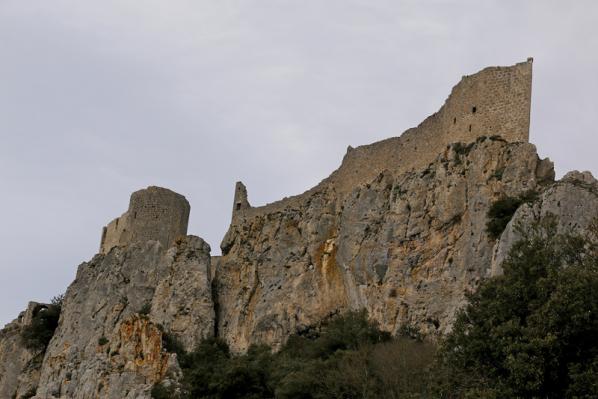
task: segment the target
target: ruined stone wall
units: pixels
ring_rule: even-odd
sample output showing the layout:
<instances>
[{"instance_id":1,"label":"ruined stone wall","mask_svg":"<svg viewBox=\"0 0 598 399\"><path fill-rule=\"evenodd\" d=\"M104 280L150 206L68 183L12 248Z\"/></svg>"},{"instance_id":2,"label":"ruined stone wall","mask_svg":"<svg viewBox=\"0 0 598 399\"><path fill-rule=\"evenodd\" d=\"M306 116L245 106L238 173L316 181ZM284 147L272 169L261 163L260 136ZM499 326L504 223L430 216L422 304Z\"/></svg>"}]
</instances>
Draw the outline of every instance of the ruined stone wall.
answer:
<instances>
[{"instance_id":1,"label":"ruined stone wall","mask_svg":"<svg viewBox=\"0 0 598 399\"><path fill-rule=\"evenodd\" d=\"M459 142L470 143L483 136L500 136L510 142L528 142L531 98L532 60L509 67L490 67L470 76L466 76L456 85L440 110L422 122L418 127L407 130L403 135L353 149L349 149L340 168L328 178L336 187L338 191L345 192L374 178L377 174L386 169L400 173L425 167L444 151L449 144Z\"/></svg>"},{"instance_id":2,"label":"ruined stone wall","mask_svg":"<svg viewBox=\"0 0 598 399\"><path fill-rule=\"evenodd\" d=\"M464 77L459 84L454 87L440 113L441 128L446 140L470 142L483 135L487 136L498 135L510 142L529 142L529 136L532 73L532 58L525 62L509 67L489 67L474 75Z\"/></svg>"},{"instance_id":3,"label":"ruined stone wall","mask_svg":"<svg viewBox=\"0 0 598 399\"><path fill-rule=\"evenodd\" d=\"M454 86L449 96L440 110L423 121L419 126L407 130L399 137L395 137L355 148L349 148L339 168L317 186L303 194L285 199L262 207L239 209L234 219L239 220L241 215L251 216L263 214L298 205L312 194L331 184L340 195L350 192L357 186L368 183L384 170L388 170L394 173L401 173L425 167L446 150L449 144L458 142L471 143L480 137L500 136L509 142L529 142L532 72L532 58L524 62L506 67L488 67L475 74L463 77L459 83Z\"/></svg>"},{"instance_id":4,"label":"ruined stone wall","mask_svg":"<svg viewBox=\"0 0 598 399\"><path fill-rule=\"evenodd\" d=\"M247 196L247 190L245 186L242 182L237 182L235 186L235 192L233 204L233 211L232 213L234 219L238 212L251 207L248 201Z\"/></svg>"},{"instance_id":5,"label":"ruined stone wall","mask_svg":"<svg viewBox=\"0 0 598 399\"><path fill-rule=\"evenodd\" d=\"M131 196L128 211L108 224L103 230L99 253L106 253L115 246L121 246L136 242L145 242L151 240L159 241L164 247L170 247L179 236L186 236L190 209L189 204L185 197L170 190L153 186L134 192Z\"/></svg>"},{"instance_id":6,"label":"ruined stone wall","mask_svg":"<svg viewBox=\"0 0 598 399\"><path fill-rule=\"evenodd\" d=\"M102 233L102 237L100 247L100 252L105 253L115 246L124 245L125 241L125 236L130 228L128 221L128 212L125 212L124 214L117 218L111 221L108 225L103 228Z\"/></svg>"}]
</instances>

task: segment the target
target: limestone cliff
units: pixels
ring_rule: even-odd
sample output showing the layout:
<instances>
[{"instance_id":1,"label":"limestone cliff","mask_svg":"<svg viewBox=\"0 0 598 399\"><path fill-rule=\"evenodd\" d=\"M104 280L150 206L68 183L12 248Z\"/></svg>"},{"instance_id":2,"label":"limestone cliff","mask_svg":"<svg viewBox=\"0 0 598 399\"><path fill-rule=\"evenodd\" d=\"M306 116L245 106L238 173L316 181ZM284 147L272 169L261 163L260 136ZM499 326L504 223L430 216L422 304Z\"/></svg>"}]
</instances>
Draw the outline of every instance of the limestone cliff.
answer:
<instances>
[{"instance_id":1,"label":"limestone cliff","mask_svg":"<svg viewBox=\"0 0 598 399\"><path fill-rule=\"evenodd\" d=\"M214 313L211 295L209 246L198 237L189 236L179 240L174 247L167 250L155 241L114 248L105 255L97 255L90 261L79 266L76 278L66 292L59 326L45 354L36 398L149 398L149 391L154 383L167 378L176 379L179 372L176 355L167 352L163 345L163 334L177 337L185 349L190 350L203 338L212 336L214 331Z\"/></svg>"},{"instance_id":2,"label":"limestone cliff","mask_svg":"<svg viewBox=\"0 0 598 399\"><path fill-rule=\"evenodd\" d=\"M510 143L498 138L480 138L475 143L450 145L427 167L404 173L382 170L375 178L346 195L338 195L333 184L322 186L308 195L268 212L240 217L232 224L222 244L223 255L216 269L216 285L219 314L218 331L236 350L245 350L251 343L264 342L276 346L282 344L288 335L343 310L365 308L384 329L395 333L402 327L416 327L426 334L440 334L449 330L456 311L463 303L465 292L473 290L481 278L489 277L494 243L485 231L487 210L493 201L504 196L517 196L529 190L541 190L548 177L533 145L525 143Z\"/></svg>"},{"instance_id":3,"label":"limestone cliff","mask_svg":"<svg viewBox=\"0 0 598 399\"><path fill-rule=\"evenodd\" d=\"M23 343L22 336L24 329L31 325L35 313L40 311L45 305L33 302L29 302L26 310L19 315L17 319L7 325L0 332L0 398L9 398L14 396L17 399L35 393L38 383L43 355L40 351L27 348Z\"/></svg>"},{"instance_id":4,"label":"limestone cliff","mask_svg":"<svg viewBox=\"0 0 598 399\"><path fill-rule=\"evenodd\" d=\"M530 204L524 204L516 212L504 231L496 245L492 265L492 275L502 274L501 264L512 246L520 237L519 228L525 228L549 215L554 215L557 226L557 231L561 233L570 232L585 234L598 217L598 181L588 171L584 172L573 171L568 173L559 181L545 189L536 201Z\"/></svg>"}]
</instances>

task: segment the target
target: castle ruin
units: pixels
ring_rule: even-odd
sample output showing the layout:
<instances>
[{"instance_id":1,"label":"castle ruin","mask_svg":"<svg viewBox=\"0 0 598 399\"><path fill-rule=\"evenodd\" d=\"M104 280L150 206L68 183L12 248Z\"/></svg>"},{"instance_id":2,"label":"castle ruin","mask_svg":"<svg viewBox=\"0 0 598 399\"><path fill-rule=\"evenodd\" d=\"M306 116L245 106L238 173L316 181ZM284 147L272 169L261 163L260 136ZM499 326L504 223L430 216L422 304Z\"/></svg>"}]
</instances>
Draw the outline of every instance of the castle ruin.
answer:
<instances>
[{"instance_id":1,"label":"castle ruin","mask_svg":"<svg viewBox=\"0 0 598 399\"><path fill-rule=\"evenodd\" d=\"M440 110L424 120L419 126L409 129L399 136L355 148L349 147L340 167L318 185L302 194L284 199L264 206L252 207L248 201L247 190L242 182L236 182L232 214L232 223L243 223L243 218L264 214L297 204L325 186L332 186L339 195L346 194L359 185L369 183L383 170L400 173L424 167L445 151L449 144L458 142L469 143L482 136L499 136L510 142L528 142L529 136L533 58L509 67L488 67L475 74L463 77L454 87ZM132 194L128 211L108 224L103 230L100 248L100 253L107 253L112 247L151 240L156 240L168 248L178 236L186 235L190 206L184 196L160 187L150 187Z\"/></svg>"},{"instance_id":2,"label":"castle ruin","mask_svg":"<svg viewBox=\"0 0 598 399\"><path fill-rule=\"evenodd\" d=\"M346 194L359 185L369 183L383 170L400 173L425 167L446 150L448 145L457 142L470 143L483 136L499 136L509 142L529 142L532 78L532 57L526 61L505 67L488 67L472 75L462 77L461 81L454 87L440 110L427 118L417 127L409 129L399 136L355 148L349 147L340 167L318 185L302 194L259 207L251 207L247 201L247 190L241 182L237 183L235 193L235 208L233 212L233 223L242 220L241 216L249 217L267 213L293 205L327 185L332 185L338 194ZM238 207L239 184L243 187L243 206Z\"/></svg>"},{"instance_id":3,"label":"castle ruin","mask_svg":"<svg viewBox=\"0 0 598 399\"><path fill-rule=\"evenodd\" d=\"M131 196L128 210L122 215L112 221L103 228L100 246L100 253L107 254L114 246L122 246L134 243L143 243L150 240L158 241L166 248L170 247L178 237L186 235L190 210L190 206L185 197L165 188L152 186L135 192Z\"/></svg>"},{"instance_id":4,"label":"castle ruin","mask_svg":"<svg viewBox=\"0 0 598 399\"><path fill-rule=\"evenodd\" d=\"M237 213L237 212L241 211L245 209L251 208L247 198L247 190L245 186L242 182L237 182L235 186L235 191L233 205L233 219Z\"/></svg>"}]
</instances>

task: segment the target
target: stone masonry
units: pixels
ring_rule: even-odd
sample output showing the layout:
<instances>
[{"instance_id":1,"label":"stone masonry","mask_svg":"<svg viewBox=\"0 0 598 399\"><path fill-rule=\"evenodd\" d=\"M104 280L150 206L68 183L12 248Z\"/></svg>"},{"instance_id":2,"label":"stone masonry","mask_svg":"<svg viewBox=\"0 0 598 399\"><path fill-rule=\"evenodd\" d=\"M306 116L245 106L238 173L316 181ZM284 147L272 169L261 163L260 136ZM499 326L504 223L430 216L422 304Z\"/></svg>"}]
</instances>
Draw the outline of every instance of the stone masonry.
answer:
<instances>
[{"instance_id":1,"label":"stone masonry","mask_svg":"<svg viewBox=\"0 0 598 399\"><path fill-rule=\"evenodd\" d=\"M424 168L436 158L449 144L459 142L470 143L483 136L489 137L499 136L509 142L529 142L529 136L533 58L528 58L527 61L504 67L488 67L472 75L462 77L461 81L454 86L449 96L440 110L427 118L417 127L409 129L399 136L355 148L349 147L340 167L318 185L303 194L281 200L265 206L252 208L246 201L243 207L233 213L237 216L243 214L249 216L266 214L272 211L283 209L290 204L295 204L304 198L330 184L341 194L346 194L358 185L368 183L383 170L387 169L397 173L401 173ZM234 195L238 195L239 183L238 184Z\"/></svg>"},{"instance_id":2,"label":"stone masonry","mask_svg":"<svg viewBox=\"0 0 598 399\"><path fill-rule=\"evenodd\" d=\"M186 235L190 210L190 206L185 197L165 188L152 186L135 192L131 196L128 211L112 221L103 229L100 247L100 253L108 253L114 246L122 246L134 243L143 243L150 240L159 241L164 247L169 248L177 238Z\"/></svg>"},{"instance_id":3,"label":"stone masonry","mask_svg":"<svg viewBox=\"0 0 598 399\"><path fill-rule=\"evenodd\" d=\"M232 214L234 218L238 211L243 211L241 210L247 209L251 207L248 201L247 196L247 190L245 186L242 182L237 182L235 186L235 192L233 204L233 212Z\"/></svg>"}]
</instances>

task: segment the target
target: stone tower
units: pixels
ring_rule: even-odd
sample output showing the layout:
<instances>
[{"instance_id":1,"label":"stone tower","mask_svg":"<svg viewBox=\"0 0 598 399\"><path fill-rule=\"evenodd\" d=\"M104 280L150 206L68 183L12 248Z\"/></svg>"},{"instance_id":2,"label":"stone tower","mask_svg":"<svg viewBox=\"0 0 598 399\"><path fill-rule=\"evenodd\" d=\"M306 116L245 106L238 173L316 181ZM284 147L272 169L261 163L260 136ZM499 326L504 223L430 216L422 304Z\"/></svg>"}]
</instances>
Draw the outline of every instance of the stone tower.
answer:
<instances>
[{"instance_id":1,"label":"stone tower","mask_svg":"<svg viewBox=\"0 0 598 399\"><path fill-rule=\"evenodd\" d=\"M166 248L170 247L178 237L186 235L190 210L190 206L185 197L165 188L152 186L135 192L131 196L128 210L120 217L113 220L103 229L100 247L100 253L108 253L113 247L127 245L133 243L142 243L151 240L158 241Z\"/></svg>"},{"instance_id":2,"label":"stone tower","mask_svg":"<svg viewBox=\"0 0 598 399\"><path fill-rule=\"evenodd\" d=\"M235 188L234 198L233 205L233 210L232 215L234 219L236 214L236 213L245 209L251 208L247 198L247 191L246 186L240 181L236 183Z\"/></svg>"},{"instance_id":3,"label":"stone tower","mask_svg":"<svg viewBox=\"0 0 598 399\"><path fill-rule=\"evenodd\" d=\"M527 61L508 67L488 67L473 75L465 76L453 89L443 108L439 111L436 130L446 137L445 141L453 142L457 141L470 142L483 135L488 136L498 135L510 142L529 142L533 58L529 57Z\"/></svg>"}]
</instances>

